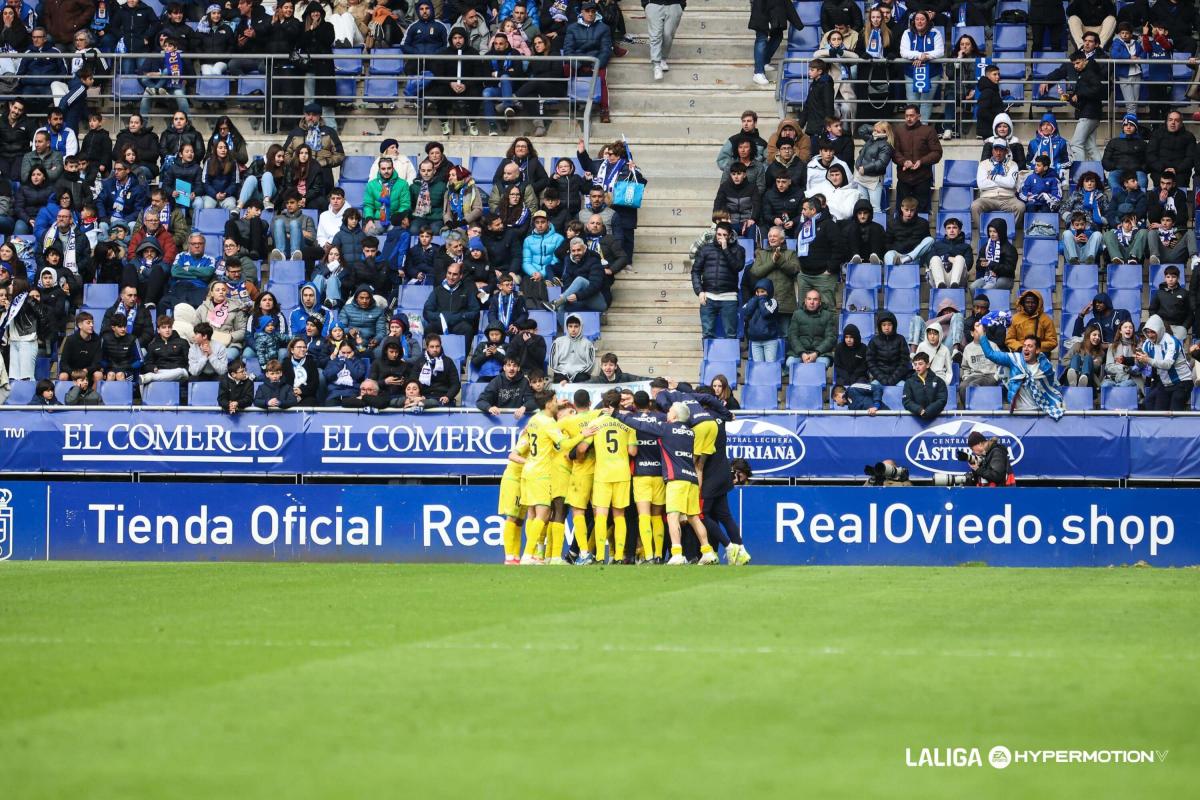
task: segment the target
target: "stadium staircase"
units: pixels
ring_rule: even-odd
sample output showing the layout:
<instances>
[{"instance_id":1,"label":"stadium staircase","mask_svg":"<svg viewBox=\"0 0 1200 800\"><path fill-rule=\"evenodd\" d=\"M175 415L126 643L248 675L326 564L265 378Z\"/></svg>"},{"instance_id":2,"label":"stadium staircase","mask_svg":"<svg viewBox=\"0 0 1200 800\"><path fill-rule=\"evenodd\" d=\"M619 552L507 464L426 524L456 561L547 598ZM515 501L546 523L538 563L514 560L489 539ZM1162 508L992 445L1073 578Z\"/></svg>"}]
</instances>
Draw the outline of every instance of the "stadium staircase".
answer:
<instances>
[{"instance_id":1,"label":"stadium staircase","mask_svg":"<svg viewBox=\"0 0 1200 800\"><path fill-rule=\"evenodd\" d=\"M614 303L604 317L598 352L615 351L627 373L696 379L700 372L702 352L697 303L690 282L689 246L710 225L712 201L720 178L714 161L721 145L738 127L741 110L752 108L760 114L759 130L767 139L780 120L774 85L760 88L751 82L753 35L746 27L748 8L743 0L690 0L676 37L669 70L663 82L653 82L648 61L648 37L644 11L637 0L622 0L629 34L636 42L624 44L629 54L609 62L612 123L601 124L593 117L590 151L594 154L601 144L626 137L649 182L639 220L633 267L621 273L614 288ZM397 138L403 153L418 154L429 139L442 139L434 123L425 134L419 130L412 111L396 110L357 110L339 117L339 130L349 154L375 154L382 138ZM517 121L506 135L470 137L457 133L444 139L447 155L468 163L476 156L502 156L515 134L531 134L531 126ZM573 155L580 132L561 118L553 120L546 137L532 140L542 158ZM943 142L944 159L979 159L981 142L973 137ZM246 136L252 152L263 152L280 138L267 136L234 111L234 119ZM1034 126L1018 123L1018 136L1028 143ZM927 308L928 288L923 286L922 307ZM935 185L942 183L939 165Z\"/></svg>"}]
</instances>

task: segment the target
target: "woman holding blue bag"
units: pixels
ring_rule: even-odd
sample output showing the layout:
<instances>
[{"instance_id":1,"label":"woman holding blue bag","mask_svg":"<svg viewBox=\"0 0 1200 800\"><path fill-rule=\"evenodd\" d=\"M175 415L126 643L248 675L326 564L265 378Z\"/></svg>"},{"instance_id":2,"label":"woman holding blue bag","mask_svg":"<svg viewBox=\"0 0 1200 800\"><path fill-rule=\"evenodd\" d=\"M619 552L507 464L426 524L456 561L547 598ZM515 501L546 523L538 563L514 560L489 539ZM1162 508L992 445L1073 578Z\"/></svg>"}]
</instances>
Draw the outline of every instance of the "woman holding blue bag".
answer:
<instances>
[{"instance_id":1,"label":"woman holding blue bag","mask_svg":"<svg viewBox=\"0 0 1200 800\"><path fill-rule=\"evenodd\" d=\"M605 189L607 199L614 211L612 234L620 239L632 265L634 257L634 241L638 218L638 214L647 180L633 161L627 142L623 139L601 148L598 160L594 160L588 155L583 139L578 140L577 159L586 177L590 177L592 184Z\"/></svg>"}]
</instances>

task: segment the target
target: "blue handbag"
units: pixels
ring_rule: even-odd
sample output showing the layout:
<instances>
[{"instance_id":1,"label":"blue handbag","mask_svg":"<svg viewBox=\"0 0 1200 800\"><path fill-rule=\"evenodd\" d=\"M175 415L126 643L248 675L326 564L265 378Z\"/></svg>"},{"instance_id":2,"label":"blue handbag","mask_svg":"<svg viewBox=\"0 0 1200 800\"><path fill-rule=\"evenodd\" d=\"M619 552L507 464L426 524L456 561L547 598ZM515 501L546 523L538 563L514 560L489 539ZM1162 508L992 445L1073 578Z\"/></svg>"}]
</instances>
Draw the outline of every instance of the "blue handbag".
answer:
<instances>
[{"instance_id":1,"label":"blue handbag","mask_svg":"<svg viewBox=\"0 0 1200 800\"><path fill-rule=\"evenodd\" d=\"M620 207L640 208L643 199L644 189L644 184L632 180L628 181L618 181L614 186L612 193L612 205Z\"/></svg>"}]
</instances>

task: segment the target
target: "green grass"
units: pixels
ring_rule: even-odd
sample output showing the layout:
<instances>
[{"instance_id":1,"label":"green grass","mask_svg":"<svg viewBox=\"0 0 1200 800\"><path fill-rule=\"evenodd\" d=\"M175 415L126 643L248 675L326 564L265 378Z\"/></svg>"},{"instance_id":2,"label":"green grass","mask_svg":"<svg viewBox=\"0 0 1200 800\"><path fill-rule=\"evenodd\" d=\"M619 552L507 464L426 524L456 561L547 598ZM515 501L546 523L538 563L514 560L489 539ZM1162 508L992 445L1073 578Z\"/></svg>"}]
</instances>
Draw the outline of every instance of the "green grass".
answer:
<instances>
[{"instance_id":1,"label":"green grass","mask_svg":"<svg viewBox=\"0 0 1200 800\"><path fill-rule=\"evenodd\" d=\"M490 798L1029 797L1146 798L1191 796L1199 779L1200 571L841 568L513 568L463 566L0 563L0 798L40 798ZM994 743L1016 748L1120 748L1170 750L1165 764L1144 766L1054 765L991 769L986 753ZM961 769L906 768L904 748L980 746L986 766Z\"/></svg>"}]
</instances>

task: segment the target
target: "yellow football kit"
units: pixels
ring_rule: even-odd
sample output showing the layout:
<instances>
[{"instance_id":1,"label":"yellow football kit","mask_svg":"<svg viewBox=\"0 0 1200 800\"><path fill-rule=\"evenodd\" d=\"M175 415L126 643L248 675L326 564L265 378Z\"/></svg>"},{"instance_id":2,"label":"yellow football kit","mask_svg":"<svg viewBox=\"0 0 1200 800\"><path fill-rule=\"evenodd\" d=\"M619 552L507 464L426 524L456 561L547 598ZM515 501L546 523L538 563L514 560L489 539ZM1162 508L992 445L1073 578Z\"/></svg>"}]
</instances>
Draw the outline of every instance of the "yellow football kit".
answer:
<instances>
[{"instance_id":1,"label":"yellow football kit","mask_svg":"<svg viewBox=\"0 0 1200 800\"><path fill-rule=\"evenodd\" d=\"M527 423L524 433L528 440L529 455L523 468L520 495L522 502L526 507L549 506L553 498L552 487L552 476L554 467L560 452L560 446L566 438L553 418L542 412L537 412Z\"/></svg>"}]
</instances>

